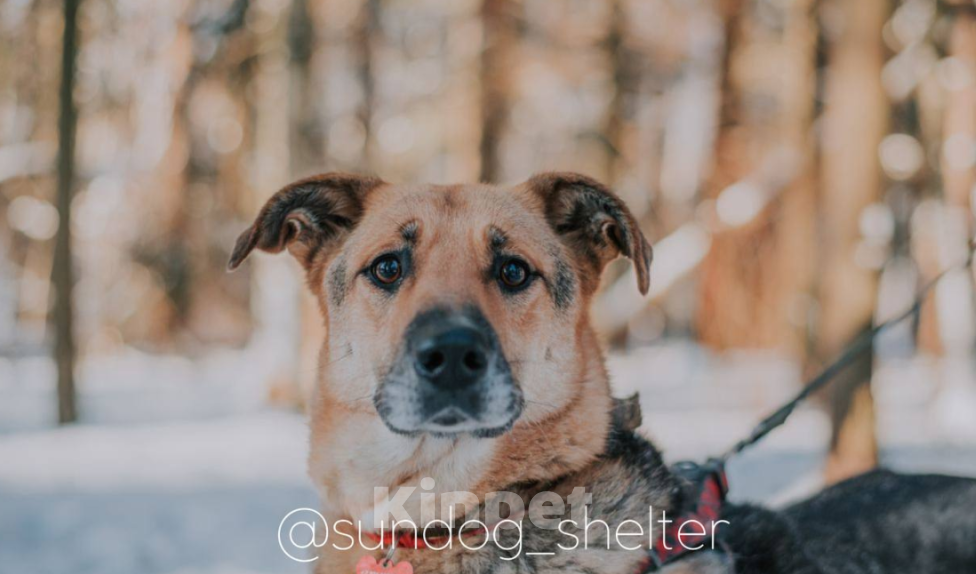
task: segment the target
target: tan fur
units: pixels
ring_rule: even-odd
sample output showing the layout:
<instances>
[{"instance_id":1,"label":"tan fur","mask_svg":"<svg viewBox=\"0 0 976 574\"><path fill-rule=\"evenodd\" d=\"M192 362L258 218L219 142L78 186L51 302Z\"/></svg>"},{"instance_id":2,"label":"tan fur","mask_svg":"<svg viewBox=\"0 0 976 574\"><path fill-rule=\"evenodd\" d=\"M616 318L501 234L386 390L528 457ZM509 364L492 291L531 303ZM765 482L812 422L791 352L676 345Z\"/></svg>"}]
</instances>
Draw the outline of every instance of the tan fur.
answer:
<instances>
[{"instance_id":1,"label":"tan fur","mask_svg":"<svg viewBox=\"0 0 976 574\"><path fill-rule=\"evenodd\" d=\"M373 179L361 194L362 218L326 248L313 250L304 235L311 222L300 216L288 247L306 265L309 285L323 312L327 336L320 353L319 380L311 403L309 474L320 494L326 520L359 519L373 510L375 487L418 486L423 476L436 479L436 492L467 491L482 494L530 480L548 480L575 472L592 463L605 447L612 409L610 389L601 351L589 320L588 305L604 264L618 254L615 250L598 251L598 270L553 229L545 211L552 198L538 188L557 176L546 176L515 188L487 186L388 185ZM383 373L389 368L409 323L419 311L443 304L475 304L488 316L525 398L525 409L511 430L498 438L455 438L411 437L394 434L384 425L371 400ZM541 285L533 287L523 299L506 298L483 271L490 263L490 229L500 229L508 239L506 249L520 255L550 280L557 275L556 261L566 262L575 277L571 303L559 309ZM401 229L416 225L415 275L405 282L393 301L375 290L360 273L377 255L402 244ZM362 552L333 553L323 553L317 567L320 572L352 572ZM649 248L634 228L644 275L642 287L645 291ZM448 559L444 556L413 556L417 572L436 571L423 562ZM338 304L333 276L344 267L346 287ZM613 561L634 561L633 557L614 556ZM272 251L283 247L270 241Z\"/></svg>"}]
</instances>

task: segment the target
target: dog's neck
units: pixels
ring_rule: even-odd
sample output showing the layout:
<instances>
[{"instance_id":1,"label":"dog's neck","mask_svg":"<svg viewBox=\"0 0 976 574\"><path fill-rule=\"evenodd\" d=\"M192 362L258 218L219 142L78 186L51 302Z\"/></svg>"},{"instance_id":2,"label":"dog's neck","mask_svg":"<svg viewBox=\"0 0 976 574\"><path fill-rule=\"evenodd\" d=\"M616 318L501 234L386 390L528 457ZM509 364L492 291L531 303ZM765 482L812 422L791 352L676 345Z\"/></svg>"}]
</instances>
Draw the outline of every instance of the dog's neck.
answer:
<instances>
[{"instance_id":1,"label":"dog's neck","mask_svg":"<svg viewBox=\"0 0 976 574\"><path fill-rule=\"evenodd\" d=\"M323 511L333 519L370 522L384 499L375 489L388 489L390 499L400 487L415 487L419 498L421 480L429 477L436 481L432 493L470 492L482 499L486 493L502 491L511 485L539 481L551 481L587 466L604 451L611 422L612 401L604 361L594 335L587 329L579 344L582 368L575 394L568 405L540 421L519 421L507 434L491 439L463 436L458 438L410 437L391 433L375 413L352 409L332 399L324 385L312 405L311 430L310 474L322 497Z\"/></svg>"}]
</instances>

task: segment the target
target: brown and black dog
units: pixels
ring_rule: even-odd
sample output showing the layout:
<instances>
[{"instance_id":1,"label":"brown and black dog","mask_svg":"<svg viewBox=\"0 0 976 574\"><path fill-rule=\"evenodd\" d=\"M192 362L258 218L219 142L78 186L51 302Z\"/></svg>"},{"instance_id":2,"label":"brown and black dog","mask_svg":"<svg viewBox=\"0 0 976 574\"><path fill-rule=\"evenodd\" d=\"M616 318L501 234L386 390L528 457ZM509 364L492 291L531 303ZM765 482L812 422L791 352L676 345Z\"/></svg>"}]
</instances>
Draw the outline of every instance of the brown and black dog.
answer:
<instances>
[{"instance_id":1,"label":"brown and black dog","mask_svg":"<svg viewBox=\"0 0 976 574\"><path fill-rule=\"evenodd\" d=\"M375 178L332 173L297 181L273 196L237 243L228 266L235 268L255 249L276 253L288 248L306 270L308 285L319 301L328 334L321 351L319 381L311 407L310 475L321 496L322 513L327 521L368 522L387 501L378 497L376 488L415 487L417 493L474 493L481 504L488 493L511 491L526 499L543 490L567 499L578 486L586 488L588 516L612 525L586 532L579 523L559 529L527 523L518 533L518 552L509 544L488 544L473 552L457 544L450 550L401 548L395 560L411 562L415 573L635 573L647 570L653 511L679 513L686 504L681 482L668 471L656 449L617 421L603 358L587 310L606 264L621 255L632 260L640 292L648 291L652 250L623 202L600 183L575 173L546 173L513 187L483 185L392 185ZM833 572L803 552L804 543L787 514L742 507L729 509L727 531L718 533L726 552L701 552L666 569L675 572ZM366 552L359 544L345 551L323 546L316 567L320 573L353 573ZM610 530L625 521L649 535L623 543ZM402 506L414 520L421 515L422 496L410 496ZM586 534L587 550L563 550L568 539ZM976 487L951 483L976 500ZM957 526L976 533L976 524L962 520ZM498 535L508 541L517 535L509 528ZM867 481L901 481L884 474ZM865 567L850 572L898 571ZM960 560L976 560L973 549ZM368 553L379 560L386 552Z\"/></svg>"}]
</instances>

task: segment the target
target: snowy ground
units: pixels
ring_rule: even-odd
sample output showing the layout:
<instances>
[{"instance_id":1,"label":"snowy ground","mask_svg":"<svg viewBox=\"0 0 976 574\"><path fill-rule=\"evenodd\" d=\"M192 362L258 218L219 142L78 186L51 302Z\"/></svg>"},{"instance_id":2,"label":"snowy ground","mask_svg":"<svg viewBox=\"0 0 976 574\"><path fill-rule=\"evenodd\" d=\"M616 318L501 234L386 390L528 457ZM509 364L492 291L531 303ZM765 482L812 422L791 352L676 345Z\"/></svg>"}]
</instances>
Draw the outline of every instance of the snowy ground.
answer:
<instances>
[{"instance_id":1,"label":"snowy ground","mask_svg":"<svg viewBox=\"0 0 976 574\"><path fill-rule=\"evenodd\" d=\"M281 518L293 508L316 505L305 474L306 424L300 415L266 410L264 400L265 363L240 351L215 355L200 363L133 354L84 365L81 403L86 421L71 428L51 429L53 391L35 382L51 379L50 365L41 360L1 361L0 370L0 573L63 574L305 573L306 568L284 557L277 545L276 530ZM641 390L646 429L671 459L698 458L721 451L800 385L793 364L760 354L717 358L688 345L674 344L645 350L611 361L618 394ZM878 376L879 428L886 464L902 470L951 472L976 476L976 386L970 365L953 365L918 360L886 365ZM816 488L828 431L827 421L814 409L801 409L792 420L759 448L732 463L730 473L735 499L779 502L792 499Z\"/></svg>"}]
</instances>

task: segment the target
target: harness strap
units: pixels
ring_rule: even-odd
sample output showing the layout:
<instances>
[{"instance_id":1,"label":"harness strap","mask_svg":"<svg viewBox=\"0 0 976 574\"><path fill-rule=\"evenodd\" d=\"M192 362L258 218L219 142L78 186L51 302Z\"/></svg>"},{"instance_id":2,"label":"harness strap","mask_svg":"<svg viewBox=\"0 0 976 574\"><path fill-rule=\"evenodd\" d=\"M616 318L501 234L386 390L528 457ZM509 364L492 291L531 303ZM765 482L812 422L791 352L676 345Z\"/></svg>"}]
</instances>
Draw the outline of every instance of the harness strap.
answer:
<instances>
[{"instance_id":1,"label":"harness strap","mask_svg":"<svg viewBox=\"0 0 976 574\"><path fill-rule=\"evenodd\" d=\"M692 462L678 463L672 467L672 472L685 481L688 489L696 501L694 508L678 517L671 522L649 553L648 559L637 574L644 574L654 572L699 550L704 550L715 534L716 523L721 520L722 510L728 491L728 482L723 463L719 460L711 460L702 466Z\"/></svg>"}]
</instances>

